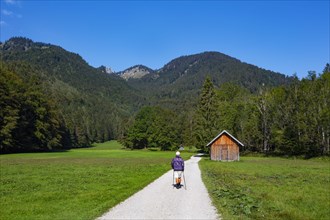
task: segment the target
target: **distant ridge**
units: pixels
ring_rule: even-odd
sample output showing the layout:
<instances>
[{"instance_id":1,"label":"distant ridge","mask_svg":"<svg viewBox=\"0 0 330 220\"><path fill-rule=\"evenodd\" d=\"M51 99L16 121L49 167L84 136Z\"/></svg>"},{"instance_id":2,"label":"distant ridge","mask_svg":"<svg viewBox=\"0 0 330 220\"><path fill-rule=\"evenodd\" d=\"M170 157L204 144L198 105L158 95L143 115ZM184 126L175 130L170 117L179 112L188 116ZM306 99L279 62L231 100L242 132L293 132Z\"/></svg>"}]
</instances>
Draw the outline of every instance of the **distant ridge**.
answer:
<instances>
[{"instance_id":1,"label":"distant ridge","mask_svg":"<svg viewBox=\"0 0 330 220\"><path fill-rule=\"evenodd\" d=\"M147 96L152 95L149 99L154 99L156 103L161 103L166 106L172 105L173 107L182 105L179 100L185 100L189 105L195 102L206 76L210 76L215 86L218 87L225 83L232 83L248 89L250 92L255 93L262 87L275 87L281 85L288 85L292 80L292 78L279 73L263 69L253 65L242 62L240 60L218 52L204 52L198 54L183 56L174 59L164 65L161 69L157 70L138 78L129 78L127 82L131 86L142 92Z\"/></svg>"}]
</instances>

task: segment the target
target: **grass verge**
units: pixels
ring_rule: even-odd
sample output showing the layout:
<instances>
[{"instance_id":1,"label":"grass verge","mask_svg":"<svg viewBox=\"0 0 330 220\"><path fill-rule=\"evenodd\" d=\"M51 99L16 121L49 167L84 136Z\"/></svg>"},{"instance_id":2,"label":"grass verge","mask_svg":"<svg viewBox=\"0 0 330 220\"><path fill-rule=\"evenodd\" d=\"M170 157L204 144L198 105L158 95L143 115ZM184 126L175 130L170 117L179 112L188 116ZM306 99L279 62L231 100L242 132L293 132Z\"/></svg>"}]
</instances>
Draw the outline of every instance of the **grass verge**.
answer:
<instances>
[{"instance_id":1,"label":"grass verge","mask_svg":"<svg viewBox=\"0 0 330 220\"><path fill-rule=\"evenodd\" d=\"M224 219L318 219L330 219L330 164L329 160L312 160L253 157L242 157L240 162L218 162L207 159L203 159L200 163L203 180L215 205Z\"/></svg>"},{"instance_id":2,"label":"grass verge","mask_svg":"<svg viewBox=\"0 0 330 220\"><path fill-rule=\"evenodd\" d=\"M94 219L115 205L124 200L157 178L170 169L170 159L174 156L174 152L162 152L119 150L121 147L115 142L108 142L108 144L98 144L91 148L71 150L66 152L38 153L0 155L1 176L0 181L0 189L1 203L0 207L1 219ZM192 154L182 153L183 157L187 159Z\"/></svg>"}]
</instances>

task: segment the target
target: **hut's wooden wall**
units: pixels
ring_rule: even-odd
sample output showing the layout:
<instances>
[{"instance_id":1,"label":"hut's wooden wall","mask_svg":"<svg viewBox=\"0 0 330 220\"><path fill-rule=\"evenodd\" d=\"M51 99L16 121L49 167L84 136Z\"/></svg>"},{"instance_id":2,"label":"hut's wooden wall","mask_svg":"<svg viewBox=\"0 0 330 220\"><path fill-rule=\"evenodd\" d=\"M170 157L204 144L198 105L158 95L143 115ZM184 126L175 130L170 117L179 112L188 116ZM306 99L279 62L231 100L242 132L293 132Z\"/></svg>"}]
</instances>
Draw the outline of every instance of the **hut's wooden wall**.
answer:
<instances>
[{"instance_id":1,"label":"hut's wooden wall","mask_svg":"<svg viewBox=\"0 0 330 220\"><path fill-rule=\"evenodd\" d=\"M228 161L239 160L239 149L238 145L234 142L232 138L225 134L222 134L211 146L210 152L211 156L211 160L217 160Z\"/></svg>"}]
</instances>

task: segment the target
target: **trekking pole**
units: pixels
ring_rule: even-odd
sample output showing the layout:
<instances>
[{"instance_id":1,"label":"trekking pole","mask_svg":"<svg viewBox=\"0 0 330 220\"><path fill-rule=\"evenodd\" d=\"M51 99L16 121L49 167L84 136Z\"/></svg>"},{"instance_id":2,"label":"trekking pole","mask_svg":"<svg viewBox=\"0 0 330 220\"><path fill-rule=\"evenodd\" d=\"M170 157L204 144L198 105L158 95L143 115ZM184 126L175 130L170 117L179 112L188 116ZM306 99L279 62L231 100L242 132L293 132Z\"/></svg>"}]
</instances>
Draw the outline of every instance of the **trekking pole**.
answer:
<instances>
[{"instance_id":1,"label":"trekking pole","mask_svg":"<svg viewBox=\"0 0 330 220\"><path fill-rule=\"evenodd\" d=\"M172 185L174 189L174 169L173 171L173 174Z\"/></svg>"},{"instance_id":2,"label":"trekking pole","mask_svg":"<svg viewBox=\"0 0 330 220\"><path fill-rule=\"evenodd\" d=\"M185 176L183 171L183 173L184 185L186 191L186 181Z\"/></svg>"}]
</instances>

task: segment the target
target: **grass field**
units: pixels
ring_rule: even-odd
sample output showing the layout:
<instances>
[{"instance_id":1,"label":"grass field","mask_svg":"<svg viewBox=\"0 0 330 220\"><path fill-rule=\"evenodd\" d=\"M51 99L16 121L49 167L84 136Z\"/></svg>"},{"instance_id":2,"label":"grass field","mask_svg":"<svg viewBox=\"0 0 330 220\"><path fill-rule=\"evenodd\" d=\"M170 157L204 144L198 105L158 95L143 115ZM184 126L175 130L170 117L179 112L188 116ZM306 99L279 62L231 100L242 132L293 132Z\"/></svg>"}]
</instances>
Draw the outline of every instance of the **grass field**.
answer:
<instances>
[{"instance_id":1,"label":"grass field","mask_svg":"<svg viewBox=\"0 0 330 220\"><path fill-rule=\"evenodd\" d=\"M220 162L212 161L206 158L200 162L203 180L206 185L214 203L224 219L306 219L325 220L330 219L330 160L314 159L310 160L256 157L242 157L240 162Z\"/></svg>"},{"instance_id":2,"label":"grass field","mask_svg":"<svg viewBox=\"0 0 330 220\"><path fill-rule=\"evenodd\" d=\"M101 144L97 144L91 148L70 150L66 152L40 153L0 155L1 174L0 183L0 194L1 198L0 211L0 219L44 219L94 219L112 207L130 196L170 169L170 159L174 156L174 152L162 152L121 150L122 146L116 142L108 142ZM183 157L187 159L192 154L182 153Z\"/></svg>"}]
</instances>

